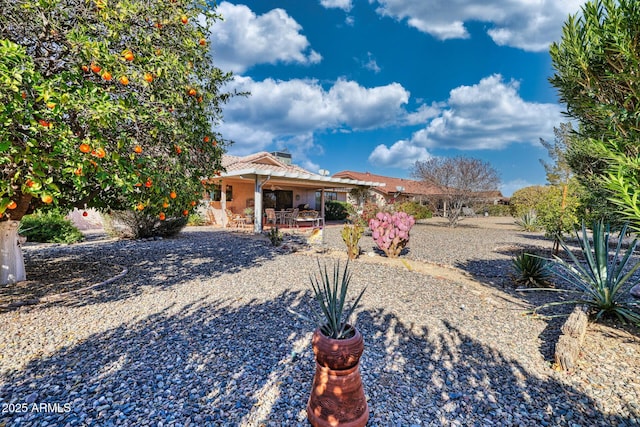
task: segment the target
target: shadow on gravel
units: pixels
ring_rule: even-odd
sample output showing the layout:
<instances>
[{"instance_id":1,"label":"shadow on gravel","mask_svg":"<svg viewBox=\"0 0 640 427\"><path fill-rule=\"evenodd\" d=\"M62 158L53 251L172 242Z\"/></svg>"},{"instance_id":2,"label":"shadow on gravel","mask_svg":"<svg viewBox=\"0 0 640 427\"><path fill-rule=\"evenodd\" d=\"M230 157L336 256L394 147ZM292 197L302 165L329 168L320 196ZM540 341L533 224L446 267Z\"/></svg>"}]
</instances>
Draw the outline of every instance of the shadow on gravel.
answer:
<instances>
[{"instance_id":1,"label":"shadow on gravel","mask_svg":"<svg viewBox=\"0 0 640 427\"><path fill-rule=\"evenodd\" d=\"M266 302L246 301L221 301L215 304L197 303L182 309L179 315L157 314L135 323L95 335L75 346L62 349L50 357L32 361L25 370L0 376L0 404L69 404L69 412L45 413L0 414L8 426L73 425L157 424L212 426L307 425L305 410L313 376L314 364L310 343L312 326L301 321L286 309L306 312L311 300L310 292L285 292ZM623 414L605 415L597 409L600 404L579 391L550 377L540 378L527 372L526 367L446 323L435 322L432 330L403 323L390 312L370 310L359 313L358 324L366 340L361 369L371 412L369 426L410 425L499 425L584 425L597 426L628 425L629 421Z\"/></svg>"},{"instance_id":2,"label":"shadow on gravel","mask_svg":"<svg viewBox=\"0 0 640 427\"><path fill-rule=\"evenodd\" d=\"M35 249L25 249L25 265L28 279L34 278L33 269L39 270L40 280L35 281L32 289L18 289L7 287L0 290L0 313L17 309L22 304L2 305L2 300L26 300L27 304L37 304L41 307L53 304L60 305L79 306L129 298L142 292L143 287L169 288L185 280L206 279L235 273L243 269L261 264L277 255L269 241L257 238L224 231L192 230L182 232L174 238L159 240L129 240L92 242L79 245L63 245L45 246ZM127 274L117 281L47 303L47 298L63 292L79 289L99 283L117 275L124 268L128 269ZM28 305L22 309L30 309Z\"/></svg>"}]
</instances>

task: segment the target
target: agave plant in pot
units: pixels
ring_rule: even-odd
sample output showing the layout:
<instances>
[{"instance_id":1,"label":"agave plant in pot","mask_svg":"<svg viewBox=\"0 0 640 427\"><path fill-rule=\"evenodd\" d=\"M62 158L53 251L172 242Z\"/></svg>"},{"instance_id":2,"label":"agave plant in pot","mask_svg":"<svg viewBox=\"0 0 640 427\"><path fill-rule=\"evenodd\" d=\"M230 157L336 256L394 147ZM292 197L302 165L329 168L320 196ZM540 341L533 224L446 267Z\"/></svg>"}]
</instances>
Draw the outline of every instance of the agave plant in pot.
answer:
<instances>
[{"instance_id":1,"label":"agave plant in pot","mask_svg":"<svg viewBox=\"0 0 640 427\"><path fill-rule=\"evenodd\" d=\"M360 301L365 289L361 291L348 310L345 306L348 289L351 277L348 261L341 273L339 262L335 264L330 274L326 264L322 267L318 262L320 277L311 276L311 283L319 309L317 315L319 326L313 334L312 345L316 361L316 369L310 397L307 406L307 415L310 422L314 427L341 426L360 427L366 424L369 416L368 407L363 388L359 367L360 358L364 349L364 341L361 333L348 320Z\"/></svg>"}]
</instances>

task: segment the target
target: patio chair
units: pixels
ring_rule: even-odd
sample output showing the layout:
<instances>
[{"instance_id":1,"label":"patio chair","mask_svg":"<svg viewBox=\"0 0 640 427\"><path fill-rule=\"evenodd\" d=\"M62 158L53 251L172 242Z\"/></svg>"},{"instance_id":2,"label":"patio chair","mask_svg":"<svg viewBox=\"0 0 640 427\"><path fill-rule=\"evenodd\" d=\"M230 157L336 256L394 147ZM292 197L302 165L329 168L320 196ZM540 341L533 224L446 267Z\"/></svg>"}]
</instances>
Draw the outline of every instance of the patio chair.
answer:
<instances>
[{"instance_id":1,"label":"patio chair","mask_svg":"<svg viewBox=\"0 0 640 427\"><path fill-rule=\"evenodd\" d=\"M243 228L245 222L243 217L239 214L235 214L229 209L225 209L225 210L227 217L227 227Z\"/></svg>"},{"instance_id":2,"label":"patio chair","mask_svg":"<svg viewBox=\"0 0 640 427\"><path fill-rule=\"evenodd\" d=\"M277 223L277 219L276 215L275 210L274 208L265 208L266 222L267 224L271 223L275 225Z\"/></svg>"},{"instance_id":3,"label":"patio chair","mask_svg":"<svg viewBox=\"0 0 640 427\"><path fill-rule=\"evenodd\" d=\"M299 214L299 210L300 209L296 208L291 211L292 212L287 212L285 215L285 222L290 226L288 227L293 227L295 223L296 228L298 225L296 220L297 220Z\"/></svg>"}]
</instances>

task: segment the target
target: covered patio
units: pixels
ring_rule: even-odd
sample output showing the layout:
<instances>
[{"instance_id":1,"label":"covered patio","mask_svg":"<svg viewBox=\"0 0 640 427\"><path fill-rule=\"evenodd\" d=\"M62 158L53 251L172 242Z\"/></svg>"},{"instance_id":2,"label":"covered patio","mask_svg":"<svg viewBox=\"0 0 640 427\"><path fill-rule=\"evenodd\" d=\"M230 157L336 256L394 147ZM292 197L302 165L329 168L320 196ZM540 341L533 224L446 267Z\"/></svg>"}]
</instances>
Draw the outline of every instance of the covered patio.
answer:
<instances>
[{"instance_id":1,"label":"covered patio","mask_svg":"<svg viewBox=\"0 0 640 427\"><path fill-rule=\"evenodd\" d=\"M254 233L261 233L266 222L266 210L276 213L275 218L269 218L269 222L278 225L290 224L285 220L287 212L308 212L317 211L317 220L308 222L319 226L324 223L325 213L325 200L333 200L346 201L346 193L352 188L384 185L377 182L332 177L313 173L291 163L287 153L272 153L262 152L243 157L224 155L223 162L226 170L220 177L209 181L214 184L214 190L208 194L209 207L213 210L217 223L226 226L229 220L228 213L245 218L244 221L252 222Z\"/></svg>"}]
</instances>

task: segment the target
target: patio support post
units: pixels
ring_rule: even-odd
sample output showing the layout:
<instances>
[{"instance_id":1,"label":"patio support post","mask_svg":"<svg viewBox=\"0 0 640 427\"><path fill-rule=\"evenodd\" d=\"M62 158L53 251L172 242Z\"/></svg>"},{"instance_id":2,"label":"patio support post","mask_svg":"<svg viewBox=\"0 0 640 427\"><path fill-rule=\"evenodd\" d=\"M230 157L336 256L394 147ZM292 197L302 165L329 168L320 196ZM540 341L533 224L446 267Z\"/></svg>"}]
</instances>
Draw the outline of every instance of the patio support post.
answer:
<instances>
[{"instance_id":1,"label":"patio support post","mask_svg":"<svg viewBox=\"0 0 640 427\"><path fill-rule=\"evenodd\" d=\"M257 235L263 231L262 224L262 187L271 177L270 175L266 176L262 182L260 175L256 175L255 178L254 203L254 231Z\"/></svg>"},{"instance_id":2,"label":"patio support post","mask_svg":"<svg viewBox=\"0 0 640 427\"><path fill-rule=\"evenodd\" d=\"M228 224L229 219L227 218L226 209L227 209L226 202L226 183L223 182L220 186L221 190L221 194L220 198L221 204L223 223L223 228L226 228Z\"/></svg>"}]
</instances>

